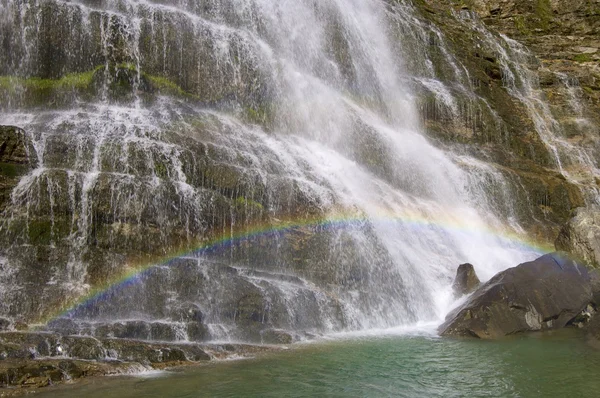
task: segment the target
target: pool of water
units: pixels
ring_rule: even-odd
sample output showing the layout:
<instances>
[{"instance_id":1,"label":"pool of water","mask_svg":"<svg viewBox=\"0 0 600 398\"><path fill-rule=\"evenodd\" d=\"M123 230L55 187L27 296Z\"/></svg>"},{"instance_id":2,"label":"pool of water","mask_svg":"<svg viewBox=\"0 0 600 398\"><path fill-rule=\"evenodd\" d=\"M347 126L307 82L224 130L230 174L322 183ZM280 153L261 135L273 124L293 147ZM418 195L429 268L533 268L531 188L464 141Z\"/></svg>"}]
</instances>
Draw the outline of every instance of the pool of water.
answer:
<instances>
[{"instance_id":1,"label":"pool of water","mask_svg":"<svg viewBox=\"0 0 600 398\"><path fill-rule=\"evenodd\" d=\"M594 397L600 397L600 351L591 348L576 331L563 331L552 333L527 335L494 342L487 341L442 339L424 336L408 336L352 337L299 345L287 351L270 353L256 358L233 361L223 361L145 377L110 377L90 379L76 384L49 388L36 396L101 398L112 397L302 397L313 396L342 397Z\"/></svg>"}]
</instances>

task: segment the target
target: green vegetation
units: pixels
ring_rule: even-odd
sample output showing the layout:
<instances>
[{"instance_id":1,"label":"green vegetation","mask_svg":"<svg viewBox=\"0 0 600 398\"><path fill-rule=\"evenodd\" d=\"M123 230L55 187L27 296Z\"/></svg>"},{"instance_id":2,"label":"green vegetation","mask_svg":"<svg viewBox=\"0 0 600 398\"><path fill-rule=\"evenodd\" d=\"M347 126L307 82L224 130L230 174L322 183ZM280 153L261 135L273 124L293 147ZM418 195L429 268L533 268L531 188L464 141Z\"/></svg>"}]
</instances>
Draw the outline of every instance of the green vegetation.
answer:
<instances>
[{"instance_id":1,"label":"green vegetation","mask_svg":"<svg viewBox=\"0 0 600 398\"><path fill-rule=\"evenodd\" d=\"M28 107L59 107L68 106L78 99L87 100L92 100L101 93L106 93L112 100L129 100L133 95L135 90L146 100L151 100L154 95L166 95L194 102L211 103L221 99L211 99L186 91L174 81L165 76L155 75L139 71L136 65L131 63L120 63L108 66L100 65L89 71L78 73L71 73L57 79L48 79L37 77L24 77L12 75L0 76L0 105L9 103L13 106ZM269 103L247 106L242 112L242 116L250 123L257 124L268 128L273 122L273 105ZM158 170L156 174L161 176L162 170Z\"/></svg>"},{"instance_id":2,"label":"green vegetation","mask_svg":"<svg viewBox=\"0 0 600 398\"><path fill-rule=\"evenodd\" d=\"M553 15L552 6L549 0L537 0L535 8L535 13L539 19L539 27L545 30L550 27L550 23L553 19Z\"/></svg>"},{"instance_id":3,"label":"green vegetation","mask_svg":"<svg viewBox=\"0 0 600 398\"><path fill-rule=\"evenodd\" d=\"M97 71L103 68L103 66L99 66L91 71L80 73L74 73L66 75L59 79L43 79L36 77L24 78L13 76L0 76L0 89L7 90L16 90L16 87L21 87L27 90L39 91L71 89L84 90L90 88L94 76Z\"/></svg>"},{"instance_id":4,"label":"green vegetation","mask_svg":"<svg viewBox=\"0 0 600 398\"><path fill-rule=\"evenodd\" d=\"M588 62L592 62L593 60L590 54L580 53L582 54L578 54L573 57L573 61L580 63Z\"/></svg>"},{"instance_id":5,"label":"green vegetation","mask_svg":"<svg viewBox=\"0 0 600 398\"><path fill-rule=\"evenodd\" d=\"M234 202L235 206L238 210L243 209L247 210L250 213L255 213L262 212L263 208L262 204L259 203L250 199L240 196Z\"/></svg>"},{"instance_id":6,"label":"green vegetation","mask_svg":"<svg viewBox=\"0 0 600 398\"><path fill-rule=\"evenodd\" d=\"M76 74L69 74L60 79L59 79L57 83L58 87L70 87L83 90L89 88L93 80L94 75L97 71L102 69L102 66L98 66L98 67L90 71L82 73Z\"/></svg>"},{"instance_id":7,"label":"green vegetation","mask_svg":"<svg viewBox=\"0 0 600 398\"><path fill-rule=\"evenodd\" d=\"M0 176L5 176L10 178L14 178L19 176L23 174L27 171L28 167L27 165L18 164L14 163L10 163L0 162Z\"/></svg>"},{"instance_id":8,"label":"green vegetation","mask_svg":"<svg viewBox=\"0 0 600 398\"><path fill-rule=\"evenodd\" d=\"M522 35L526 35L531 34L531 31L528 26L525 17L521 15L517 15L514 19L515 26L516 28Z\"/></svg>"},{"instance_id":9,"label":"green vegetation","mask_svg":"<svg viewBox=\"0 0 600 398\"><path fill-rule=\"evenodd\" d=\"M192 95L186 92L179 86L177 84L166 78L161 76L156 76L144 74L143 76L147 78L153 87L162 93L175 95L180 96L190 96Z\"/></svg>"},{"instance_id":10,"label":"green vegetation","mask_svg":"<svg viewBox=\"0 0 600 398\"><path fill-rule=\"evenodd\" d=\"M98 83L104 80L105 65L100 65L93 69L85 72L68 74L58 79L45 79L37 77L0 76L0 96L6 99L13 98L23 106L30 106L69 103L74 94L94 96L97 92ZM130 94L134 82L138 77L138 71L135 65L130 63L124 63L108 67L108 74L113 76L109 86L112 96L121 97ZM150 93L155 92L192 99L198 99L197 97L185 91L175 83L164 77L143 73L139 76L141 89Z\"/></svg>"},{"instance_id":11,"label":"green vegetation","mask_svg":"<svg viewBox=\"0 0 600 398\"><path fill-rule=\"evenodd\" d=\"M271 104L258 104L245 108L245 116L248 122L259 125L268 126L272 124L273 120L273 110Z\"/></svg>"},{"instance_id":12,"label":"green vegetation","mask_svg":"<svg viewBox=\"0 0 600 398\"><path fill-rule=\"evenodd\" d=\"M126 70L137 73L137 66L131 63L120 63L115 66L114 69L119 70Z\"/></svg>"},{"instance_id":13,"label":"green vegetation","mask_svg":"<svg viewBox=\"0 0 600 398\"><path fill-rule=\"evenodd\" d=\"M155 161L154 166L154 171L157 177L165 179L168 178L168 171L166 166L163 162L159 161Z\"/></svg>"},{"instance_id":14,"label":"green vegetation","mask_svg":"<svg viewBox=\"0 0 600 398\"><path fill-rule=\"evenodd\" d=\"M456 2L458 7L462 8L471 9L473 8L473 1L471 0L460 0Z\"/></svg>"},{"instance_id":15,"label":"green vegetation","mask_svg":"<svg viewBox=\"0 0 600 398\"><path fill-rule=\"evenodd\" d=\"M58 216L54 221L47 218L30 219L23 222L18 223L22 229L21 231L25 230L27 234L28 242L35 245L49 245L65 237L69 234L70 226L70 222Z\"/></svg>"},{"instance_id":16,"label":"green vegetation","mask_svg":"<svg viewBox=\"0 0 600 398\"><path fill-rule=\"evenodd\" d=\"M14 76L0 76L0 97L7 99L19 95L15 99L20 103L26 106L34 106L44 104L66 103L72 97L74 93L92 95L94 94L94 75L104 67L99 66L94 69L83 73L74 73L68 74L59 79L44 79L37 77L26 78Z\"/></svg>"}]
</instances>

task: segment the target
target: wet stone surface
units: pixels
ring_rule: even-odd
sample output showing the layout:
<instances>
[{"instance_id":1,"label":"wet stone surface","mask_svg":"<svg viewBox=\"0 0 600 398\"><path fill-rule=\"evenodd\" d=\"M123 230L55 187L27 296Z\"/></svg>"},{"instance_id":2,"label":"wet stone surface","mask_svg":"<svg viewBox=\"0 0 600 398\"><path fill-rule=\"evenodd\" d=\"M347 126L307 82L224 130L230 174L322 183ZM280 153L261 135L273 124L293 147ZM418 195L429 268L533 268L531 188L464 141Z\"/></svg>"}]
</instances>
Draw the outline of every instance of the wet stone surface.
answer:
<instances>
[{"instance_id":1,"label":"wet stone surface","mask_svg":"<svg viewBox=\"0 0 600 398\"><path fill-rule=\"evenodd\" d=\"M14 387L22 389L38 388L73 380L83 377L133 373L151 369L157 369L205 363L214 359L223 359L233 356L251 356L264 352L279 349L274 346L256 346L240 344L210 344L145 342L137 340L106 338L101 339L83 336L64 336L56 333L38 332L0 332L0 387Z\"/></svg>"}]
</instances>

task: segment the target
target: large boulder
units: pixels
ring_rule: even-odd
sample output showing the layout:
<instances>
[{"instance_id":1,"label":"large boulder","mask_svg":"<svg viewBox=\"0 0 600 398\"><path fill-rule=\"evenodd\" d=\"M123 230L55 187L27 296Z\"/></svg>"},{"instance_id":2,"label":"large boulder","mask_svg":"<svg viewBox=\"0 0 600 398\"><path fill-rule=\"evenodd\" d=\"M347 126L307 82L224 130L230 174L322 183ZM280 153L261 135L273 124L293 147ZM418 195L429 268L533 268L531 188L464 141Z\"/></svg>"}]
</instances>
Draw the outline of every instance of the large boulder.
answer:
<instances>
[{"instance_id":1,"label":"large boulder","mask_svg":"<svg viewBox=\"0 0 600 398\"><path fill-rule=\"evenodd\" d=\"M452 287L453 287L454 295L457 297L464 295L469 294L475 290L479 286L481 282L477 276L473 265L469 263L459 265L457 270L457 274Z\"/></svg>"},{"instance_id":2,"label":"large boulder","mask_svg":"<svg viewBox=\"0 0 600 398\"><path fill-rule=\"evenodd\" d=\"M600 207L593 206L591 207L584 207L576 209L573 216L562 228L555 242L556 249L567 252L579 258L583 261L595 267L600 267Z\"/></svg>"},{"instance_id":3,"label":"large boulder","mask_svg":"<svg viewBox=\"0 0 600 398\"><path fill-rule=\"evenodd\" d=\"M543 256L533 261L524 263L500 273L484 284L461 306L449 314L439 329L440 334L446 336L469 336L487 339L492 339L523 332L562 328L582 312L593 299L593 291L591 279L587 269L582 265L575 262L563 253L551 253Z\"/></svg>"}]
</instances>

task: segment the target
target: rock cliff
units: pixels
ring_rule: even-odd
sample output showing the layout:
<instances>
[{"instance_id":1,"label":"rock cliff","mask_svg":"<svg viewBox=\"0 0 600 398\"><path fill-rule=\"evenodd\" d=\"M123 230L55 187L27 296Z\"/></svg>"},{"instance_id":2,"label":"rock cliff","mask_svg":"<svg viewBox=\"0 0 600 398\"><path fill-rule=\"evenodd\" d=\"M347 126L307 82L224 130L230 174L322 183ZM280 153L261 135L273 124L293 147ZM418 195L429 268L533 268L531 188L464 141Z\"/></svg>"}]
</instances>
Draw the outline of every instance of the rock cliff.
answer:
<instances>
[{"instance_id":1,"label":"rock cliff","mask_svg":"<svg viewBox=\"0 0 600 398\"><path fill-rule=\"evenodd\" d=\"M296 330L305 335L345 329L394 326L430 316L437 290L451 283L454 264L477 260L478 244L501 248L495 267L514 265L506 255L516 248L495 235L517 235L522 239L551 243L573 208L598 201L600 145L599 127L598 1L573 1L567 6L551 1L409 1L363 2L344 8L335 2L295 3L292 9L277 9L277 2L224 2L40 1L0 1L0 123L7 125L0 129L0 316L27 323L72 321L54 317L71 308L68 317L78 318L69 333L93 335L197 341L226 338L260 342L266 337L290 339L281 330ZM454 225L470 221L472 243Z\"/></svg>"}]
</instances>

